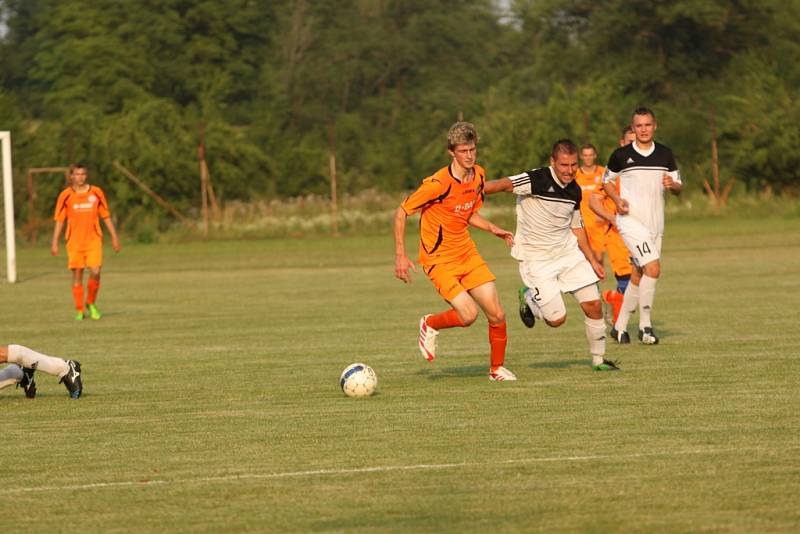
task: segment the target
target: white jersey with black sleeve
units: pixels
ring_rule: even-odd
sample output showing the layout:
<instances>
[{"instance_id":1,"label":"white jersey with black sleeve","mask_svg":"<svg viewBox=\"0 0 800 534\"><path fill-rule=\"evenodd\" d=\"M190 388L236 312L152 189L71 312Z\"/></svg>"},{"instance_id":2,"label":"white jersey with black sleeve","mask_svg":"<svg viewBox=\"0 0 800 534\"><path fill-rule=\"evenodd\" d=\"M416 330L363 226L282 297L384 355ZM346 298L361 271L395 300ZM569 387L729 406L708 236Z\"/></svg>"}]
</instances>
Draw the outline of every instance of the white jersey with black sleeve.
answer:
<instances>
[{"instance_id":1,"label":"white jersey with black sleeve","mask_svg":"<svg viewBox=\"0 0 800 534\"><path fill-rule=\"evenodd\" d=\"M511 253L514 258L520 261L558 258L577 249L577 239L571 229L583 227L579 208L581 200L581 188L573 181L565 185L558 179L551 167L541 167L509 177L513 186L513 193L517 195L516 209L517 217L517 225L514 244Z\"/></svg>"},{"instance_id":2,"label":"white jersey with black sleeve","mask_svg":"<svg viewBox=\"0 0 800 534\"><path fill-rule=\"evenodd\" d=\"M671 149L654 141L648 151L643 151L634 143L618 148L611 155L603 179L604 183L619 180L619 195L629 203L629 211L627 215L617 215L618 225L623 224L626 217L633 218L655 235L663 235L664 225L664 199L663 174L668 173L676 183L681 183L680 174Z\"/></svg>"}]
</instances>

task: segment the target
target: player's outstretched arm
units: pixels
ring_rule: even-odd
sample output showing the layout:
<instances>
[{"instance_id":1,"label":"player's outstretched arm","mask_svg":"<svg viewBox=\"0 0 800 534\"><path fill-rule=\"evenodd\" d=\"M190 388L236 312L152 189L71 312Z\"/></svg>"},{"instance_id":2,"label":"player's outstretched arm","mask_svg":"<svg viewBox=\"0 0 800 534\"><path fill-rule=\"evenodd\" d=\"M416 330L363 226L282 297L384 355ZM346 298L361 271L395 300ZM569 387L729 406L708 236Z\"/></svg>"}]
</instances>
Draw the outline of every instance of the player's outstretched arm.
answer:
<instances>
[{"instance_id":1,"label":"player's outstretched arm","mask_svg":"<svg viewBox=\"0 0 800 534\"><path fill-rule=\"evenodd\" d=\"M509 178L505 177L499 179L487 181L484 185L484 194L491 194L499 192L509 192L513 191L513 184Z\"/></svg>"},{"instance_id":2,"label":"player's outstretched arm","mask_svg":"<svg viewBox=\"0 0 800 534\"><path fill-rule=\"evenodd\" d=\"M54 230L51 242L51 253L53 256L57 256L59 251L59 242L60 236L64 226L64 221L56 221L54 226Z\"/></svg>"},{"instance_id":3,"label":"player's outstretched arm","mask_svg":"<svg viewBox=\"0 0 800 534\"><path fill-rule=\"evenodd\" d=\"M503 229L497 226L481 216L477 213L473 213L468 221L471 226L488 232L506 241L509 247L514 245L513 233Z\"/></svg>"},{"instance_id":4,"label":"player's outstretched arm","mask_svg":"<svg viewBox=\"0 0 800 534\"><path fill-rule=\"evenodd\" d=\"M416 272L416 268L413 262L407 256L405 250L405 231L407 215L405 211L402 207L398 207L395 214L394 223L395 257L395 277L406 283L411 283L410 269Z\"/></svg>"},{"instance_id":5,"label":"player's outstretched arm","mask_svg":"<svg viewBox=\"0 0 800 534\"><path fill-rule=\"evenodd\" d=\"M121 249L121 245L113 222L110 217L102 219L107 228L111 237L112 241L112 247L115 252L119 252Z\"/></svg>"}]
</instances>

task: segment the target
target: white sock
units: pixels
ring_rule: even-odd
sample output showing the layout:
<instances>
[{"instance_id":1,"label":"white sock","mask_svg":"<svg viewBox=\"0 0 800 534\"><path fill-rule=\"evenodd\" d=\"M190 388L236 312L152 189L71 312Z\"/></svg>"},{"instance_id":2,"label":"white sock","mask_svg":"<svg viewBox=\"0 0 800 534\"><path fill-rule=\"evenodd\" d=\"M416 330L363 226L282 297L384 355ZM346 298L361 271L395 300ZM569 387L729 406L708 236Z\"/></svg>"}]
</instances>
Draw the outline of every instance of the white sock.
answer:
<instances>
[{"instance_id":1,"label":"white sock","mask_svg":"<svg viewBox=\"0 0 800 534\"><path fill-rule=\"evenodd\" d=\"M17 364L11 364L0 370L0 389L13 385L15 385L21 381L23 377L22 369Z\"/></svg>"},{"instance_id":2,"label":"white sock","mask_svg":"<svg viewBox=\"0 0 800 534\"><path fill-rule=\"evenodd\" d=\"M645 275L640 279L639 300L639 309L640 313L639 322L639 328L642 329L645 327L651 327L651 313L653 305L657 282L657 278L652 278Z\"/></svg>"},{"instance_id":3,"label":"white sock","mask_svg":"<svg viewBox=\"0 0 800 534\"><path fill-rule=\"evenodd\" d=\"M22 367L33 368L37 370L60 378L67 374L69 367L66 361L60 358L53 357L42 354L20 345L8 345L8 362L15 363Z\"/></svg>"},{"instance_id":4,"label":"white sock","mask_svg":"<svg viewBox=\"0 0 800 534\"><path fill-rule=\"evenodd\" d=\"M592 361L593 365L598 365L602 363L605 352L605 323L603 319L593 319L586 317L584 321L585 325L585 331L589 346L590 353L592 354Z\"/></svg>"},{"instance_id":5,"label":"white sock","mask_svg":"<svg viewBox=\"0 0 800 534\"><path fill-rule=\"evenodd\" d=\"M637 308L639 304L639 286L629 283L623 296L623 302L616 322L614 328L619 332L627 331L627 326L631 315Z\"/></svg>"},{"instance_id":6,"label":"white sock","mask_svg":"<svg viewBox=\"0 0 800 534\"><path fill-rule=\"evenodd\" d=\"M525 290L525 300L532 312L535 317L540 320L544 320L544 317L540 307L533 298L533 295L530 289Z\"/></svg>"}]
</instances>

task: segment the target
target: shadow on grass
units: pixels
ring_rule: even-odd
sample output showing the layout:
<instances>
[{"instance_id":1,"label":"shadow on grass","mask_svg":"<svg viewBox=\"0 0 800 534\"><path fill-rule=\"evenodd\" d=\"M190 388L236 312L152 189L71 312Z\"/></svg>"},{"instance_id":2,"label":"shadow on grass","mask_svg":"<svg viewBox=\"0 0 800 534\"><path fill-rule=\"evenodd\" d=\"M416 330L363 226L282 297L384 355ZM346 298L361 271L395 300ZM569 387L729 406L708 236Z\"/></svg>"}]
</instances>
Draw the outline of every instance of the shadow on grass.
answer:
<instances>
[{"instance_id":1,"label":"shadow on grass","mask_svg":"<svg viewBox=\"0 0 800 534\"><path fill-rule=\"evenodd\" d=\"M590 358L585 358L583 359L572 359L556 360L537 362L531 364L527 367L532 368L559 369L568 368L574 366L584 366L590 363Z\"/></svg>"},{"instance_id":2,"label":"shadow on grass","mask_svg":"<svg viewBox=\"0 0 800 534\"><path fill-rule=\"evenodd\" d=\"M482 376L488 373L487 366L475 365L470 366L453 367L430 369L424 369L417 372L417 374L425 377L431 380L438 380L450 378L461 378L475 376Z\"/></svg>"}]
</instances>

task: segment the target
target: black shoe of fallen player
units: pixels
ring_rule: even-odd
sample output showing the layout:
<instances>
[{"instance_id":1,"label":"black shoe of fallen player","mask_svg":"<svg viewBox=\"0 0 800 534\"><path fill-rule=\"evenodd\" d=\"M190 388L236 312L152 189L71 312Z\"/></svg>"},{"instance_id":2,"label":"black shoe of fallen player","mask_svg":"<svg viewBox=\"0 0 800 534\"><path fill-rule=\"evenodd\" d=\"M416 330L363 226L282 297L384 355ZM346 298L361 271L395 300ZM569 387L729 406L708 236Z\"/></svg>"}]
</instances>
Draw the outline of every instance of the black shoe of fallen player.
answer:
<instances>
[{"instance_id":1,"label":"black shoe of fallen player","mask_svg":"<svg viewBox=\"0 0 800 534\"><path fill-rule=\"evenodd\" d=\"M61 378L60 382L64 383L72 399L78 399L82 394L81 363L73 360L68 360L67 363L69 367L68 373Z\"/></svg>"},{"instance_id":2,"label":"black shoe of fallen player","mask_svg":"<svg viewBox=\"0 0 800 534\"><path fill-rule=\"evenodd\" d=\"M22 387L27 398L31 399L35 398L37 390L34 378L35 368L29 368L23 367L22 370L23 374L22 378L16 387Z\"/></svg>"}]
</instances>

